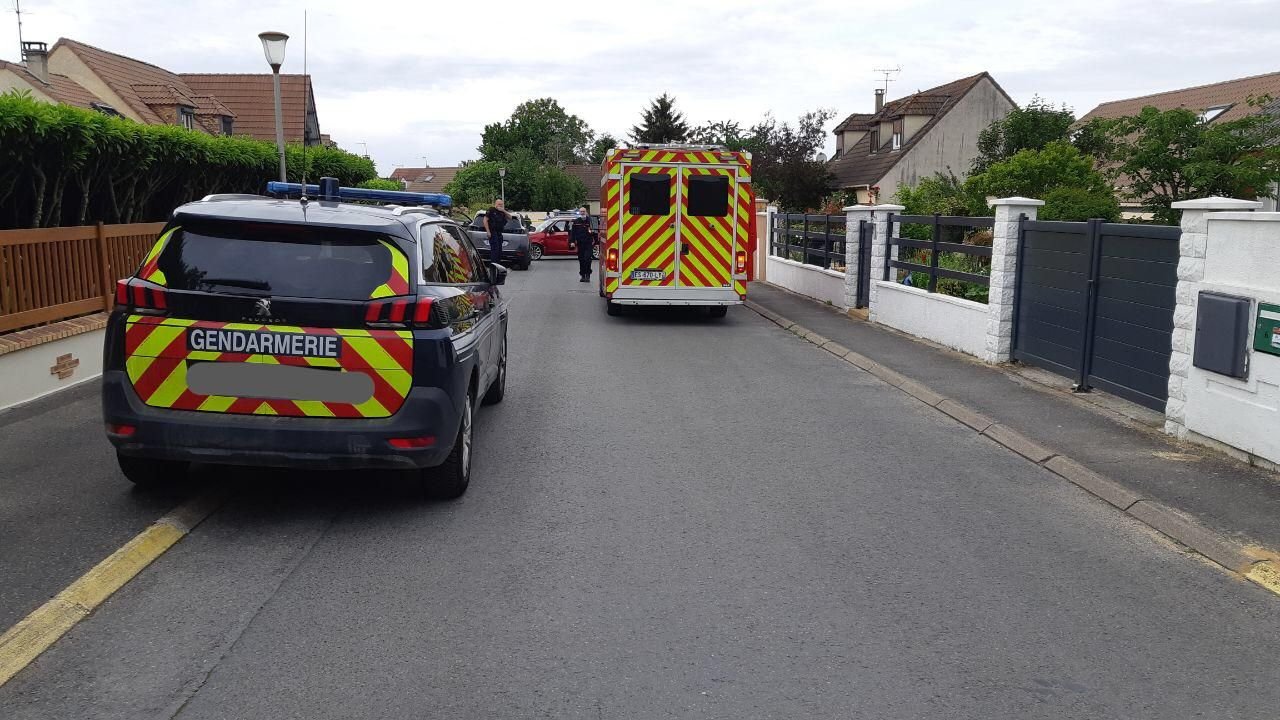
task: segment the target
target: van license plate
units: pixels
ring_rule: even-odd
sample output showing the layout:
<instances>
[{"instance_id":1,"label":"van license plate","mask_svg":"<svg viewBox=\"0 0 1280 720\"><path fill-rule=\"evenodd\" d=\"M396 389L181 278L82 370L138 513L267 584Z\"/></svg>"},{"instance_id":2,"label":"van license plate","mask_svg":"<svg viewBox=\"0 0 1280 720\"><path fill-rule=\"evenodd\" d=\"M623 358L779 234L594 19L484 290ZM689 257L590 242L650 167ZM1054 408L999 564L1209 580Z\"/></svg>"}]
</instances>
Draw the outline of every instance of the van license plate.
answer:
<instances>
[{"instance_id":1,"label":"van license plate","mask_svg":"<svg viewBox=\"0 0 1280 720\"><path fill-rule=\"evenodd\" d=\"M631 272L631 279L637 281L660 281L665 279L665 271L661 270L638 269Z\"/></svg>"}]
</instances>

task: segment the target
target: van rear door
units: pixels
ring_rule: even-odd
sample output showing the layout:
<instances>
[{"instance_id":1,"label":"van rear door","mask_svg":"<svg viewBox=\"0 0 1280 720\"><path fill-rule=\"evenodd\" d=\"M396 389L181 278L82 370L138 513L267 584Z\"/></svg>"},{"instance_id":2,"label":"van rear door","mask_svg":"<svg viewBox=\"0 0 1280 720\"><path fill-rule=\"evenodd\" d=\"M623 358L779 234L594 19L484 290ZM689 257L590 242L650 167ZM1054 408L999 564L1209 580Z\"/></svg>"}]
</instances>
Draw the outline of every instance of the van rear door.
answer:
<instances>
[{"instance_id":1,"label":"van rear door","mask_svg":"<svg viewBox=\"0 0 1280 720\"><path fill-rule=\"evenodd\" d=\"M623 164L622 169L620 268L620 286L625 287L653 287L674 286L677 275L677 262L676 258L679 174L678 167L640 164Z\"/></svg>"},{"instance_id":2,"label":"van rear door","mask_svg":"<svg viewBox=\"0 0 1280 720\"><path fill-rule=\"evenodd\" d=\"M732 166L683 165L680 169L679 235L678 287L720 289L733 287L734 261L736 249L742 244L736 220L737 168Z\"/></svg>"}]
</instances>

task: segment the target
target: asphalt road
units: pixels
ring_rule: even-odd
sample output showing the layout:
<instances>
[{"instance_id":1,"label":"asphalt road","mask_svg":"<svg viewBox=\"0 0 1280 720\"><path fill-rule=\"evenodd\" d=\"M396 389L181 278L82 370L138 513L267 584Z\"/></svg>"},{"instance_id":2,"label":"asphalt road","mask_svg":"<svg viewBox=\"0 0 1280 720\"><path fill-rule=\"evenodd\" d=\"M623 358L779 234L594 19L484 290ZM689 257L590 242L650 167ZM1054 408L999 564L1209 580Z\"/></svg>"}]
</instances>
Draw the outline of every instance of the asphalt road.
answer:
<instances>
[{"instance_id":1,"label":"asphalt road","mask_svg":"<svg viewBox=\"0 0 1280 720\"><path fill-rule=\"evenodd\" d=\"M664 312L608 319L592 286L577 283L573 261L543 261L528 273L510 273L511 363L507 401L479 413L475 474L469 494L455 503L426 504L392 478L371 473L210 475L234 487L229 503L0 690L3 718L895 718L1275 718L1280 697L1280 599L1178 549L1082 492L739 307L722 322ZM13 424L19 432L47 431L49 447L102 447L89 404L77 402ZM33 485L43 468L27 461L17 480ZM108 492L86 479L84 493Z\"/></svg>"}]
</instances>

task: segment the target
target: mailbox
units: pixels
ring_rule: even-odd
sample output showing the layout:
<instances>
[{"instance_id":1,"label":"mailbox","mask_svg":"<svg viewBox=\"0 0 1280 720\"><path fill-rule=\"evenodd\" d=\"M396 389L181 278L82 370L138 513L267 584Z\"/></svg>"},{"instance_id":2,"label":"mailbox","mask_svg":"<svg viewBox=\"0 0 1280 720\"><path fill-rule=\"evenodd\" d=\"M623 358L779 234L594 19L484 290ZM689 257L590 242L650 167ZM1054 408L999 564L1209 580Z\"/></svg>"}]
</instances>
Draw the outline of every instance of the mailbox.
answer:
<instances>
[{"instance_id":1,"label":"mailbox","mask_svg":"<svg viewBox=\"0 0 1280 720\"><path fill-rule=\"evenodd\" d=\"M1275 355L1280 355L1280 305L1259 303L1254 336L1254 350Z\"/></svg>"},{"instance_id":2,"label":"mailbox","mask_svg":"<svg viewBox=\"0 0 1280 720\"><path fill-rule=\"evenodd\" d=\"M1193 362L1195 367L1235 378L1245 378L1248 374L1248 333L1249 311L1252 305L1251 299L1212 292L1201 291L1198 300L1194 345Z\"/></svg>"}]
</instances>

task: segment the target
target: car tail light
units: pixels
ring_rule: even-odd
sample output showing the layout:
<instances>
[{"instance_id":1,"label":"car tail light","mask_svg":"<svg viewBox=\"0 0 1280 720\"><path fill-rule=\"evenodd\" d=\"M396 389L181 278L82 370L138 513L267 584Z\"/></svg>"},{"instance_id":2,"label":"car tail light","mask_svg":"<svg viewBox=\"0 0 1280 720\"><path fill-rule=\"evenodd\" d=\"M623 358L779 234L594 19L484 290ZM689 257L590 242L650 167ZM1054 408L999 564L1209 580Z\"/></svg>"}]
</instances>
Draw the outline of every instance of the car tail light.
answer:
<instances>
[{"instance_id":1,"label":"car tail light","mask_svg":"<svg viewBox=\"0 0 1280 720\"><path fill-rule=\"evenodd\" d=\"M372 301L366 305L365 320L367 325L382 327L443 327L433 312L434 299L429 297L415 298L403 296Z\"/></svg>"},{"instance_id":2,"label":"car tail light","mask_svg":"<svg viewBox=\"0 0 1280 720\"><path fill-rule=\"evenodd\" d=\"M106 427L108 434L124 437L129 437L135 434L136 430L135 426L123 424L117 424L109 423Z\"/></svg>"},{"instance_id":3,"label":"car tail light","mask_svg":"<svg viewBox=\"0 0 1280 720\"><path fill-rule=\"evenodd\" d=\"M126 307L132 311L140 314L159 315L167 314L167 293L166 288L134 278L119 280L116 287L115 300L117 306Z\"/></svg>"},{"instance_id":4,"label":"car tail light","mask_svg":"<svg viewBox=\"0 0 1280 720\"><path fill-rule=\"evenodd\" d=\"M611 248L607 251L606 260L606 270L613 272L618 272L618 250L615 248Z\"/></svg>"},{"instance_id":5,"label":"car tail light","mask_svg":"<svg viewBox=\"0 0 1280 720\"><path fill-rule=\"evenodd\" d=\"M434 436L423 436L419 437L395 438L388 439L388 444L392 447L398 449L419 449L434 446L435 442Z\"/></svg>"},{"instance_id":6,"label":"car tail light","mask_svg":"<svg viewBox=\"0 0 1280 720\"><path fill-rule=\"evenodd\" d=\"M745 273L747 261L747 252L740 250L737 251L735 257L736 263L736 273Z\"/></svg>"}]
</instances>

